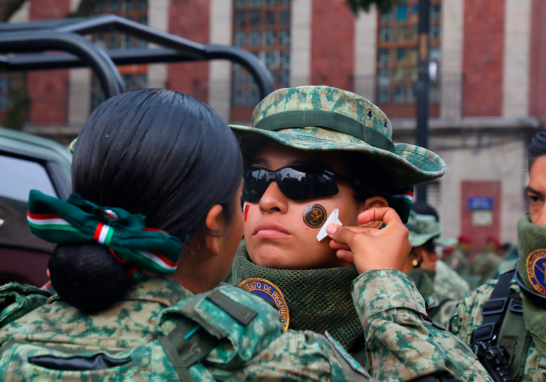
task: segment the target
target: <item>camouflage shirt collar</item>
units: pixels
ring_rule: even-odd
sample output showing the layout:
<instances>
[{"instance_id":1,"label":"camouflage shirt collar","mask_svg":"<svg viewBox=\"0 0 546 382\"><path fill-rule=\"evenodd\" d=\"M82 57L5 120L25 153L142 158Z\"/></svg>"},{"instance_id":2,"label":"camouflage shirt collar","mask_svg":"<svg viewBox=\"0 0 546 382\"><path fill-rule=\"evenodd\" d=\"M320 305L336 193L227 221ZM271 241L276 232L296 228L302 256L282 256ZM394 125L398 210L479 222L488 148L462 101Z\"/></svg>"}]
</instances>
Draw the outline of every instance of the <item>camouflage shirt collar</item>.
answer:
<instances>
[{"instance_id":1,"label":"camouflage shirt collar","mask_svg":"<svg viewBox=\"0 0 546 382\"><path fill-rule=\"evenodd\" d=\"M125 299L126 300L136 300L154 302L159 303L168 307L183 299L187 298L193 295L190 291L178 283L164 276L157 276L141 275L133 284L129 290Z\"/></svg>"}]
</instances>

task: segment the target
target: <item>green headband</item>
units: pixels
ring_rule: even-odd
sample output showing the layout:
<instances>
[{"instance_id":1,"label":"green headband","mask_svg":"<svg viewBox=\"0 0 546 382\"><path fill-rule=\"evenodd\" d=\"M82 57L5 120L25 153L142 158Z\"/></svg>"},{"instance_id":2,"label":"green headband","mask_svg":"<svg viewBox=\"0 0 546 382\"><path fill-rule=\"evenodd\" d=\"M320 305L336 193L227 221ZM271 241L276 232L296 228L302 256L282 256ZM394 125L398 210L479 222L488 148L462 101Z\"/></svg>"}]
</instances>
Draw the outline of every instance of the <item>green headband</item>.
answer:
<instances>
[{"instance_id":1,"label":"green headband","mask_svg":"<svg viewBox=\"0 0 546 382\"><path fill-rule=\"evenodd\" d=\"M51 242L61 244L71 244L95 242L110 248L116 258L122 262L127 262L140 268L157 274L171 274L176 270L182 248L181 241L165 232L145 227L146 216L140 215L133 215L120 208L100 207L84 199L77 194L71 194L66 201L45 195L37 190L30 190L27 218L32 233L42 239Z\"/></svg>"}]
</instances>

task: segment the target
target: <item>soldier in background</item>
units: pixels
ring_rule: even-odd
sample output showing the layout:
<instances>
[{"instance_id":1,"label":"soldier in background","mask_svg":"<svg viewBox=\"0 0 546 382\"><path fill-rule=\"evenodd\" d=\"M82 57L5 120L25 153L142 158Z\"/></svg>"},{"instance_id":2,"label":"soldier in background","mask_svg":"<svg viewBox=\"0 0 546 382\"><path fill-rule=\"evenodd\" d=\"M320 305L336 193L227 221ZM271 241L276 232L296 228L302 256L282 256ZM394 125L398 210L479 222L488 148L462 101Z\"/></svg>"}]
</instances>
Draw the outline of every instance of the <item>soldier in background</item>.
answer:
<instances>
[{"instance_id":1,"label":"soldier in background","mask_svg":"<svg viewBox=\"0 0 546 382\"><path fill-rule=\"evenodd\" d=\"M517 264L512 270L501 275L498 280L490 280L461 302L454 316L450 321L449 330L477 351L478 358L491 375L494 381L526 381L537 382L546 380L546 287L544 268L546 261L546 172L546 131L541 131L533 138L529 151L529 181L527 192L530 199L530 213L518 220L518 253Z\"/></svg>"},{"instance_id":2,"label":"soldier in background","mask_svg":"<svg viewBox=\"0 0 546 382\"><path fill-rule=\"evenodd\" d=\"M472 243L472 238L465 234L461 234L458 239L458 244L453 252L451 256L446 259L446 263L461 276L466 277L471 274L469 255L470 244Z\"/></svg>"},{"instance_id":3,"label":"soldier in background","mask_svg":"<svg viewBox=\"0 0 546 382\"><path fill-rule=\"evenodd\" d=\"M501 246L499 239L495 236L491 235L486 238L486 245L483 251L473 260L471 270L472 268L472 274L480 276L480 283L483 284L488 280L495 277L498 269L503 260L503 258L499 254L499 250Z\"/></svg>"}]
</instances>

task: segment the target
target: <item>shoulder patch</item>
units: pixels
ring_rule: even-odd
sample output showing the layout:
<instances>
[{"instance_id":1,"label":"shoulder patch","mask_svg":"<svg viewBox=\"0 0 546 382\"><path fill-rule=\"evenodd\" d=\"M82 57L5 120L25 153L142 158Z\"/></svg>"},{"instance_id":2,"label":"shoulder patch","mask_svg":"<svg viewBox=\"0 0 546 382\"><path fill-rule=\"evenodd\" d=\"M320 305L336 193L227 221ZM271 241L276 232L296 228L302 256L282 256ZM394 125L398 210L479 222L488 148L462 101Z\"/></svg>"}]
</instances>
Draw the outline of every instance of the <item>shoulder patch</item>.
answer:
<instances>
[{"instance_id":1,"label":"shoulder patch","mask_svg":"<svg viewBox=\"0 0 546 382\"><path fill-rule=\"evenodd\" d=\"M251 293L259 296L276 306L279 312L284 331L287 331L290 319L288 306L284 297L280 289L268 280L257 278L252 278L244 281L239 284L239 287Z\"/></svg>"},{"instance_id":2,"label":"shoulder patch","mask_svg":"<svg viewBox=\"0 0 546 382\"><path fill-rule=\"evenodd\" d=\"M527 259L526 268L527 275L529 280L537 292L545 296L546 296L546 249L540 249L531 253Z\"/></svg>"}]
</instances>

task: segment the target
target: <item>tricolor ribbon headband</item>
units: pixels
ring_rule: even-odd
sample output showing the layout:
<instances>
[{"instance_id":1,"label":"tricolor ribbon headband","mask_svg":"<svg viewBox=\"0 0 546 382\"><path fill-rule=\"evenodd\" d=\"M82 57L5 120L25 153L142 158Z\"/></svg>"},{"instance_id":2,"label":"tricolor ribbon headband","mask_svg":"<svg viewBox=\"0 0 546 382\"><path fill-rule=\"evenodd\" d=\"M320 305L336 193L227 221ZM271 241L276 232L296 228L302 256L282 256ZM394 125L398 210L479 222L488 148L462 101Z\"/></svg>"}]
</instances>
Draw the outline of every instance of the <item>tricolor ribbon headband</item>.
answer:
<instances>
[{"instance_id":1,"label":"tricolor ribbon headband","mask_svg":"<svg viewBox=\"0 0 546 382\"><path fill-rule=\"evenodd\" d=\"M413 200L413 186L404 189L398 190L392 194L389 198L388 202L390 207L396 210L404 224L408 221L410 213Z\"/></svg>"},{"instance_id":2,"label":"tricolor ribbon headband","mask_svg":"<svg viewBox=\"0 0 546 382\"><path fill-rule=\"evenodd\" d=\"M45 195L37 190L30 190L27 218L32 233L43 240L60 244L73 244L94 242L108 247L115 257L120 261L150 272L158 274L172 274L177 268L182 247L180 240L162 231L145 227L146 216L138 214L131 214L120 208L100 207L84 199L77 194L71 194L66 201Z\"/></svg>"}]
</instances>

